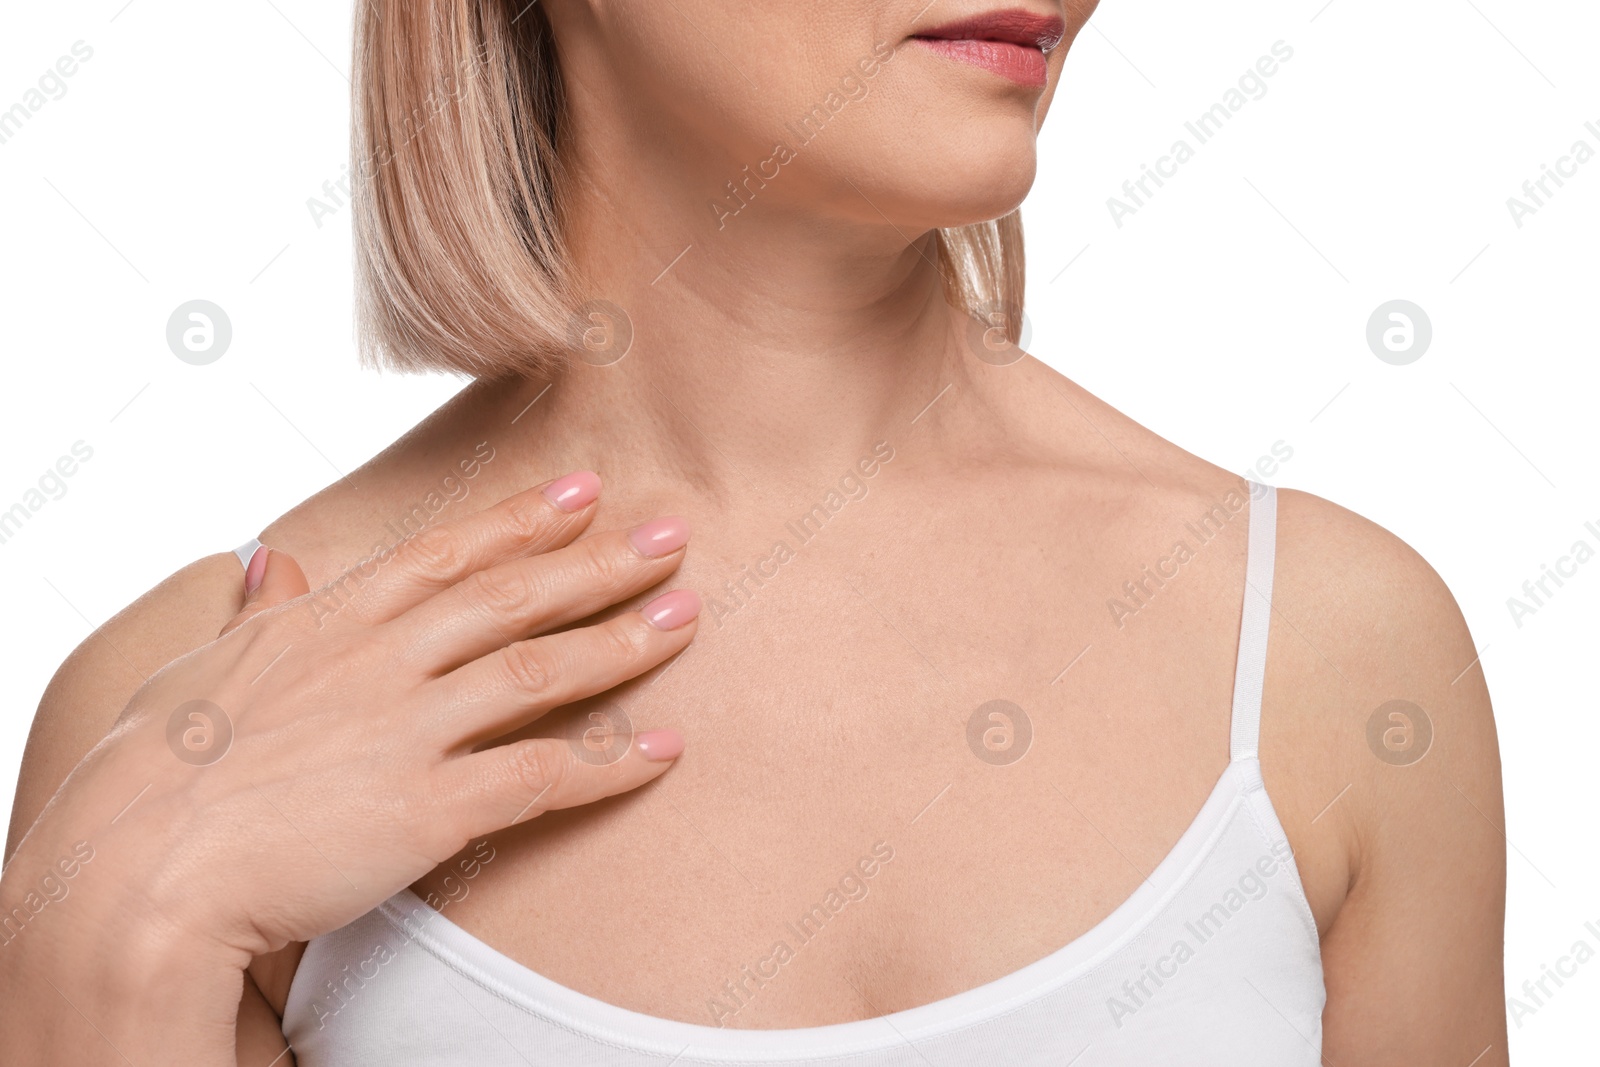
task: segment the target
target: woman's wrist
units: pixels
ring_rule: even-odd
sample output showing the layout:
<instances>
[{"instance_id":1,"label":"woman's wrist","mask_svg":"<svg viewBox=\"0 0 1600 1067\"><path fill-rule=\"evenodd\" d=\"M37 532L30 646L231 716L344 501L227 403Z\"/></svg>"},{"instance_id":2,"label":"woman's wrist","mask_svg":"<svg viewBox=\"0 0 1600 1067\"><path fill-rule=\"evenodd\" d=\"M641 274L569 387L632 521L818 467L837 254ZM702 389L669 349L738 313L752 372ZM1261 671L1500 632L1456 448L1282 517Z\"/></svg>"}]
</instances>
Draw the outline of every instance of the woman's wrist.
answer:
<instances>
[{"instance_id":1,"label":"woman's wrist","mask_svg":"<svg viewBox=\"0 0 1600 1067\"><path fill-rule=\"evenodd\" d=\"M59 913L48 923L42 914L0 948L0 1027L17 1062L37 1064L79 1064L174 1063L233 1066L235 1025L243 972L234 962L197 950L192 940L163 925L133 916L101 915L101 905L80 899L71 914ZM9 891L4 904L15 907Z\"/></svg>"}]
</instances>

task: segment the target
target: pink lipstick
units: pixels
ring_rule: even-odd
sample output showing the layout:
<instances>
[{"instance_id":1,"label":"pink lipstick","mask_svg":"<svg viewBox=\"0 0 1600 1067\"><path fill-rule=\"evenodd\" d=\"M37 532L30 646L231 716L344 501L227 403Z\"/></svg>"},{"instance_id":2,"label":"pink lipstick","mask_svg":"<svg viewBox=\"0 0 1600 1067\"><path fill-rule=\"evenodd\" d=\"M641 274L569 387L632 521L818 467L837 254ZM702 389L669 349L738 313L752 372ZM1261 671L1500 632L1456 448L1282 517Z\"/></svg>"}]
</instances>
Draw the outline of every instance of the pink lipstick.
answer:
<instances>
[{"instance_id":1,"label":"pink lipstick","mask_svg":"<svg viewBox=\"0 0 1600 1067\"><path fill-rule=\"evenodd\" d=\"M1058 17L1041 15L1018 9L1007 9L978 15L915 33L912 38L939 53L991 71L1024 86L1042 88L1047 82L1046 54L1059 44L1065 31L1064 21Z\"/></svg>"}]
</instances>

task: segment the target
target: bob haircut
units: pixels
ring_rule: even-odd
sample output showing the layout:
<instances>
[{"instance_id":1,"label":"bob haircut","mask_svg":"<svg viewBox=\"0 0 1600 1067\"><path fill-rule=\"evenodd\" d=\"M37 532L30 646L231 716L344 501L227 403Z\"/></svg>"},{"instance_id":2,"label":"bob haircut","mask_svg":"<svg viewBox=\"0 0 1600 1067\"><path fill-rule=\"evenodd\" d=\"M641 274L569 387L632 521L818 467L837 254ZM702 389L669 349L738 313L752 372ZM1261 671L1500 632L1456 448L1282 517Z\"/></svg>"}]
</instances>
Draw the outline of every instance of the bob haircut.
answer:
<instances>
[{"instance_id":1,"label":"bob haircut","mask_svg":"<svg viewBox=\"0 0 1600 1067\"><path fill-rule=\"evenodd\" d=\"M549 23L540 5L525 0L360 0L355 17L351 160L358 346L363 364L408 372L449 371L477 378L550 377L564 369L578 341L578 308L592 295L578 292L561 226L567 184L560 151L572 135ZM1019 341L1025 267L1020 213L1014 211L998 220L937 231L938 262L946 300Z\"/></svg>"}]
</instances>

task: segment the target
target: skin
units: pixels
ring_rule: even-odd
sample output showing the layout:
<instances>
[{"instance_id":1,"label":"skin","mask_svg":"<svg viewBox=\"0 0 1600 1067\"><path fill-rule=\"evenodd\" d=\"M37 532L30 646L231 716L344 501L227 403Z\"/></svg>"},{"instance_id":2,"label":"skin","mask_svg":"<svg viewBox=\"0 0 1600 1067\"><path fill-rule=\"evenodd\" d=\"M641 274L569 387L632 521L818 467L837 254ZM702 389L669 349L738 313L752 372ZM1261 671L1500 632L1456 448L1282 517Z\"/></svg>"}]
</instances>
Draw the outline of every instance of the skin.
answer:
<instances>
[{"instance_id":1,"label":"skin","mask_svg":"<svg viewBox=\"0 0 1600 1067\"><path fill-rule=\"evenodd\" d=\"M929 52L907 35L985 8L955 0L755 6L720 0L650 4L563 0L547 4L571 94L583 191L570 216L574 251L590 289L626 309L636 341L615 366L577 365L551 381L476 382L371 462L271 524L261 539L294 557L314 588L368 554L387 528L487 441L495 454L443 516L452 520L574 468L598 470L607 487L590 530L618 530L669 511L689 518L696 538L670 585L699 589L707 606L689 652L609 694L636 722L676 726L688 743L672 774L640 789L491 835L495 856L448 914L472 934L559 983L630 1009L703 1024L721 983L766 953L775 927L821 894L880 839L896 852L869 892L725 1025L764 1028L827 1025L920 1005L1004 976L1078 937L1122 902L1175 843L1224 769L1246 543L1243 512L1121 627L1106 605L1240 480L1148 431L1028 355L1004 366L975 357L966 319L941 301L929 229L1000 216L1020 202L1033 181L1036 132L1089 3L1027 5L1069 23L1042 94ZM1282 490L1260 762L1322 938L1329 1064L1507 1064L1502 968L1505 861L1499 765L1490 701L1471 637L1450 592L1425 561L1392 534L1324 499ZM45 696L29 742L12 827L13 844L127 703L144 674L210 640L241 605L239 562L225 553L185 568L106 624L65 662ZM770 157L774 132L816 103L880 39L899 46L893 60L736 217L720 219L706 204L745 166ZM854 499L743 605L723 591L805 512L882 441L894 452ZM240 1062L267 1062L285 1048L277 1027L299 952L293 945L255 958L239 1009ZM1035 730L1026 758L1006 768L977 761L964 743L967 716L993 698L1023 706ZM1433 748L1408 767L1378 760L1366 739L1374 709L1400 698L1427 709ZM629 938L573 938L598 916L618 917ZM559 729L593 707L578 704L515 736ZM443 893L448 864L415 885Z\"/></svg>"},{"instance_id":2,"label":"skin","mask_svg":"<svg viewBox=\"0 0 1600 1067\"><path fill-rule=\"evenodd\" d=\"M640 731L611 760L589 761L565 738L539 738L479 747L550 709L603 691L681 651L693 635L698 600L681 590L591 626L568 627L671 572L682 558L686 526L669 542L648 535L662 524L567 544L593 517L592 496L560 509L540 491L517 494L479 515L424 531L381 558L374 572L341 581L339 611L323 611L332 593L310 594L302 571L283 554L267 552L265 577L217 641L162 668L139 688L111 731L77 766L15 851L4 878L8 892L48 885L56 865L80 892L51 894L57 909L11 912L0 982L0 1021L29 1060L89 1062L152 1056L198 1065L234 1061L237 1019L250 959L344 925L483 835L554 810L630 790L658 775L683 746L675 731ZM98 1041L77 1049L82 1021L93 1021ZM58 862L71 842L76 869Z\"/></svg>"}]
</instances>

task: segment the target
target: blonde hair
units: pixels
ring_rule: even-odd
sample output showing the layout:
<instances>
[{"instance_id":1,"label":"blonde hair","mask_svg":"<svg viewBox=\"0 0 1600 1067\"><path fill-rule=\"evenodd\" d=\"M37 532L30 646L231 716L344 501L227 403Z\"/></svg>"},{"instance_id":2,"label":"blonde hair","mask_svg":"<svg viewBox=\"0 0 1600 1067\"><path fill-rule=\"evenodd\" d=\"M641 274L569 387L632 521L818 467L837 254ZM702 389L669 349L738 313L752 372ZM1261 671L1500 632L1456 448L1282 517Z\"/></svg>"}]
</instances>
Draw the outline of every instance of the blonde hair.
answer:
<instances>
[{"instance_id":1,"label":"blonde hair","mask_svg":"<svg viewBox=\"0 0 1600 1067\"><path fill-rule=\"evenodd\" d=\"M447 370L478 377L548 376L562 370L575 343L575 311L591 295L578 292L561 223L569 185L561 163L570 132L551 30L541 6L524 0L361 0L356 9L352 121L352 173L358 343L363 363L406 371ZM1020 332L1024 259L1019 212L994 221L937 231L938 262L947 301L999 326L1015 344Z\"/></svg>"}]
</instances>

